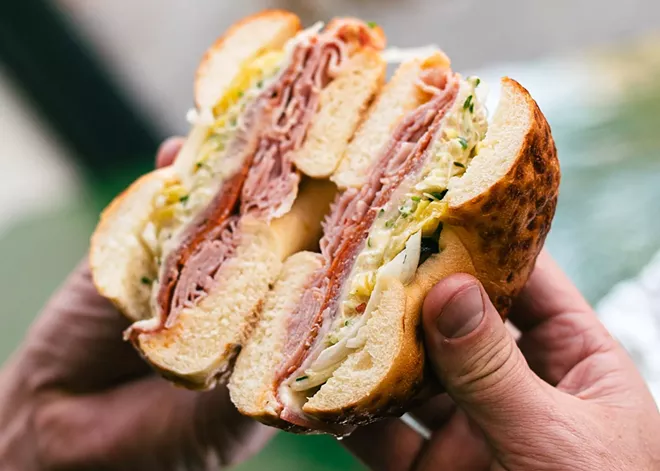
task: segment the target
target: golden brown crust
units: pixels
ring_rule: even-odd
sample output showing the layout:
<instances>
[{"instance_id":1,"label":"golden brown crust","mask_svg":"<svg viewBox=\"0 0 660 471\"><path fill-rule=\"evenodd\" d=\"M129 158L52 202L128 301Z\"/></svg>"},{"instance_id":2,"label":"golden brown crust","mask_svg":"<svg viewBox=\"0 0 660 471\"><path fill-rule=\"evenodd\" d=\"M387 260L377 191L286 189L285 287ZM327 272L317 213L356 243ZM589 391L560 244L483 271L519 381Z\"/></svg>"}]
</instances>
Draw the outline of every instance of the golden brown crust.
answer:
<instances>
[{"instance_id":1,"label":"golden brown crust","mask_svg":"<svg viewBox=\"0 0 660 471\"><path fill-rule=\"evenodd\" d=\"M99 222L91 238L90 245L90 267L94 284L101 295L109 299L128 318L135 321L144 317L149 312L142 312L137 303L128 298L148 297L149 288L140 283L126 283L134 285L132 289L108 278L119 278L130 274L116 273L120 268L113 266L124 261L138 264L141 256L148 257L137 238L142 225L141 219L148 216L151 205L151 197L171 174L171 169L165 168L150 172L140 177L114 199L101 213ZM119 244L122 250L108 253L106 249ZM134 233L127 225L139 227ZM122 240L121 230L127 232ZM136 274L135 281L139 280L140 276ZM126 239L132 239L129 244Z\"/></svg>"},{"instance_id":2,"label":"golden brown crust","mask_svg":"<svg viewBox=\"0 0 660 471\"><path fill-rule=\"evenodd\" d=\"M292 37L295 33L301 29L301 25L299 17L293 13L283 10L273 9L263 10L247 17L243 18L228 28L205 52L196 71L194 83L196 105L200 106L199 99L199 91L201 78L208 72L209 66L214 55L224 47L227 40L229 38L242 28L253 22L265 19L281 20L290 24L290 30L286 37L277 38L277 43L272 46L281 46L288 37Z\"/></svg>"},{"instance_id":3,"label":"golden brown crust","mask_svg":"<svg viewBox=\"0 0 660 471\"><path fill-rule=\"evenodd\" d=\"M506 175L484 192L472 199L455 207L450 206L446 222L452 226L471 255L477 276L483 284L496 308L506 316L513 300L527 280L548 233L556 208L560 178L560 170L555 146L548 123L536 103L529 94L518 82L507 78L502 83L513 87L524 97L532 114L531 120L518 156Z\"/></svg>"},{"instance_id":4,"label":"golden brown crust","mask_svg":"<svg viewBox=\"0 0 660 471\"><path fill-rule=\"evenodd\" d=\"M261 11L243 18L233 24L220 36L213 43L205 52L196 71L196 78L204 74L207 66L210 60L215 53L224 47L225 41L240 29L257 20L268 18L271 19L276 19L280 18L284 21L290 21L296 30L300 30L301 26L300 19L293 13L284 10L274 9Z\"/></svg>"}]
</instances>

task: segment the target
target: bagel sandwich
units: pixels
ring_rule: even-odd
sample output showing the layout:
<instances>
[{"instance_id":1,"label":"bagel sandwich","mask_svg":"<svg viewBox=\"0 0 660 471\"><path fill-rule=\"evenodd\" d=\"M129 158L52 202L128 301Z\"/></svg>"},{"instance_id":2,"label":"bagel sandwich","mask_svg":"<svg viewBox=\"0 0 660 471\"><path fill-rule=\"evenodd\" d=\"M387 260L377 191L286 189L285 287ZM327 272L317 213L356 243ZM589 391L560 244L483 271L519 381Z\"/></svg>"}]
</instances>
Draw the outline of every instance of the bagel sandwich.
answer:
<instances>
[{"instance_id":1,"label":"bagel sandwich","mask_svg":"<svg viewBox=\"0 0 660 471\"><path fill-rule=\"evenodd\" d=\"M332 177L340 190L324 223L319 253L304 251L290 257L263 305L258 325L238 357L229 384L231 399L241 413L282 429L299 432L349 433L356 426L404 413L428 383L421 329L421 308L424 299L436 282L453 273L468 273L478 278L501 315L505 316L529 276L550 227L556 206L560 174L555 145L546 119L526 89L510 78L503 78L501 99L492 119L488 120L481 91L484 86L476 76L465 78L451 70L448 58L439 50L402 63L372 105Z\"/></svg>"},{"instance_id":2,"label":"bagel sandwich","mask_svg":"<svg viewBox=\"0 0 660 471\"><path fill-rule=\"evenodd\" d=\"M197 70L194 89L195 109L190 112L191 130L173 165L142 176L106 208L91 240L90 261L93 279L100 293L112 301L133 323L125 335L156 370L175 382L193 389L208 389L230 370L233 360L253 328L261 304L287 256L315 247L321 234L321 222L335 194L336 186L327 179L336 169L367 108L383 84L386 66L381 54L385 39L381 29L349 17L301 30L299 18L289 11L264 11L237 22L208 49Z\"/></svg>"}]
</instances>

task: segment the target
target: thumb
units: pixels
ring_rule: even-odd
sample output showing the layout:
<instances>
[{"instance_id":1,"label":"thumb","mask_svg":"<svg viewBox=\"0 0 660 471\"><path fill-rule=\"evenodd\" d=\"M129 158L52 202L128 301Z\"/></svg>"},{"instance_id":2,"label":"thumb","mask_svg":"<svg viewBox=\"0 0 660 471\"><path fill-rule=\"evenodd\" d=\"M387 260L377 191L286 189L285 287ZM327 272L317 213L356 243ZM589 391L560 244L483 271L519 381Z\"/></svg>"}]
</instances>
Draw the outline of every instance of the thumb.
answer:
<instances>
[{"instance_id":1,"label":"thumb","mask_svg":"<svg viewBox=\"0 0 660 471\"><path fill-rule=\"evenodd\" d=\"M551 388L541 380L531 371L515 341L498 314L480 283L469 275L460 274L448 277L436 285L426 298L423 308L423 318L427 350L433 369L451 397L482 429L493 442L504 441L528 428L531 416L545 415L551 407Z\"/></svg>"}]
</instances>

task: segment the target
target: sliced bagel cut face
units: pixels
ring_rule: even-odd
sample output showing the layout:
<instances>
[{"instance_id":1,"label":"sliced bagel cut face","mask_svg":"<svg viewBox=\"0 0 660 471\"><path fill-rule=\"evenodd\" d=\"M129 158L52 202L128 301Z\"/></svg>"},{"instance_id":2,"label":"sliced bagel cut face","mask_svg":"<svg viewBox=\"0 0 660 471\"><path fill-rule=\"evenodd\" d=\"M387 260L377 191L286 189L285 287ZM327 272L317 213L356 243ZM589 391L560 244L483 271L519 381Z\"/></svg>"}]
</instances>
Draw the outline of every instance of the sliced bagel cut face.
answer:
<instances>
[{"instance_id":1,"label":"sliced bagel cut face","mask_svg":"<svg viewBox=\"0 0 660 471\"><path fill-rule=\"evenodd\" d=\"M418 83L419 78L426 64L423 57L405 62L398 67L393 76L378 95L367 113L363 122L347 147L337 169L331 177L340 189L359 188L368 183L370 179L371 169L382 149L383 143L389 140L393 131L405 114L422 105L426 98L420 94ZM445 67L449 67L449 60L445 57Z\"/></svg>"},{"instance_id":2,"label":"sliced bagel cut face","mask_svg":"<svg viewBox=\"0 0 660 471\"><path fill-rule=\"evenodd\" d=\"M514 296L521 288L527 275L523 275L514 285L499 276L507 267L478 255L483 243L483 236L493 222L492 213L483 211L485 205L496 204L511 184L525 196L542 194L544 198L527 199L525 211L521 211L519 203L504 211L505 217L511 217L515 231L496 231L505 246L527 240L530 228L538 227L533 243L522 245L528 255L523 268L517 260L504 261L529 272L540 249L555 208L559 181L559 170L555 147L544 117L525 89L513 80L504 79L502 99L485 138L464 172L449 179L444 211L438 217L442 226L438 243L439 253L430 256L422 262L412 279L406 282L392 277L384 279L379 301L362 328L358 348L353 349L320 387L309 389L302 411L312 418L335 423L366 423L387 415L401 413L423 384L424 357L419 335L421 302L436 281L453 273L464 272L478 276L484 286L495 285L508 296ZM487 177L474 173L464 188L458 184L475 161L480 172L493 172ZM524 214L526 224L519 224L517 218ZM507 308L505 304L497 306L504 315ZM527 179L522 188L517 184L521 178ZM489 291L492 300L497 301L497 295ZM452 189L458 192L453 200Z\"/></svg>"},{"instance_id":3,"label":"sliced bagel cut face","mask_svg":"<svg viewBox=\"0 0 660 471\"><path fill-rule=\"evenodd\" d=\"M446 196L448 207L441 219L440 253L433 255L421 264L411 282L407 284L391 278L378 308L366 322L364 346L351 353L331 377L303 406L304 412L320 420L343 423L365 423L387 414L403 412L423 383L424 355L419 333L421 305L425 296L438 280L453 273L464 272L475 275L483 284L501 314L506 315L511 299L519 292L527 279L545 239L555 210L559 184L559 166L555 147L547 121L527 91L514 80L506 78L502 82L502 98L478 151L462 176L451 179ZM392 330L389 335L382 335L389 325Z\"/></svg>"},{"instance_id":4,"label":"sliced bagel cut face","mask_svg":"<svg viewBox=\"0 0 660 471\"><path fill-rule=\"evenodd\" d=\"M256 321L256 317L245 318L245 313L255 313L264 294L279 272L281 265L277 240L268 224L244 216L238 223L236 230L238 235L237 244L230 257L225 260L215 276L215 287L200 301L189 308L183 308L169 327L152 333L137 334L136 344L143 356L158 370L168 378L189 388L208 389L230 369L236 354Z\"/></svg>"},{"instance_id":5,"label":"sliced bagel cut face","mask_svg":"<svg viewBox=\"0 0 660 471\"><path fill-rule=\"evenodd\" d=\"M486 129L485 111L477 101L473 102L475 83L467 81L449 71L443 62L438 69L428 68L419 72L431 82L419 84L420 92L430 95L428 101L410 112L394 130L394 143L388 142L369 182L358 192L348 191L336 202L336 211L347 214L335 221L332 214L326 231L327 245L327 257L334 258L326 269L330 284L326 287L325 277L318 277L321 284L315 288L324 291L325 300L320 308L326 315L316 317L320 334L314 339L312 348L303 353L304 360L284 383L284 389L289 388L295 393L310 396L309 391L322 385L332 376L333 372L349 354L364 345L365 323L376 308L384 286L382 280L393 277L404 283L410 282L422 256L422 239L432 239L436 246L439 221L447 206L439 195L446 192L448 179L463 172ZM347 213L360 210L360 204L372 206L358 219ZM398 149L409 149L408 154L401 157ZM367 201L365 194L375 194L373 201ZM298 315L305 317L304 309ZM332 241L340 237L342 242Z\"/></svg>"},{"instance_id":6,"label":"sliced bagel cut face","mask_svg":"<svg viewBox=\"0 0 660 471\"><path fill-rule=\"evenodd\" d=\"M154 257L150 247L148 233L145 241L144 230L153 215L153 202L157 195L163 193L173 181L182 180L189 182L199 166L199 153L204 142L212 131L214 121L213 108L240 78L242 69L260 56L279 49L300 30L300 22L296 15L282 11L272 10L250 16L231 27L207 52L197 70L195 88L195 100L199 108L197 115L204 114L207 119L194 126L173 166L155 171L139 179L113 201L104 211L91 241L90 262L94 282L101 295L109 299L130 319L134 321L152 317L150 302L153 280L157 278L158 268L153 264ZM208 185L197 184L202 188L206 186L206 192L212 192Z\"/></svg>"},{"instance_id":7,"label":"sliced bagel cut face","mask_svg":"<svg viewBox=\"0 0 660 471\"><path fill-rule=\"evenodd\" d=\"M291 425L279 419L280 406L272 386L275 381L276 370L283 359L283 346L287 333L289 317L288 313L292 311L307 287L310 277L322 267L323 260L320 254L309 252L300 252L287 259L277 280L264 302L261 319L248 343L238 357L235 368L228 385L232 401L241 413L267 423L279 423L280 428Z\"/></svg>"}]
</instances>

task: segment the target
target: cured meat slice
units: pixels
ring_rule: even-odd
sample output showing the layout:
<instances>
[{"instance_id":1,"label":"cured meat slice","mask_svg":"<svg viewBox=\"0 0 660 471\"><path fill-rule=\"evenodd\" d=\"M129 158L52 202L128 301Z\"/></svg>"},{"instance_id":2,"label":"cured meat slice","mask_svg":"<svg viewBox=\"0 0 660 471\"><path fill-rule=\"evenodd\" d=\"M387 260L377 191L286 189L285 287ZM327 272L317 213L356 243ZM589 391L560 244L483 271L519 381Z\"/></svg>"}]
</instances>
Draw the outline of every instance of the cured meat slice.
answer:
<instances>
[{"instance_id":1,"label":"cured meat slice","mask_svg":"<svg viewBox=\"0 0 660 471\"><path fill-rule=\"evenodd\" d=\"M275 388L281 392L281 386L287 378L304 374L306 368L326 346L322 340L338 314L339 299L357 256L364 246L370 229L380 209L386 205L405 177L420 170L428 157L426 150L441 126L444 117L453 104L458 94L458 80L449 70L436 68L425 71L420 78L420 91L430 94L430 99L424 104L409 112L399 123L372 168L368 182L359 189L348 189L337 198L324 225L324 236L320 242L321 252L325 259L325 265L315 273L309 287L289 320L287 340L283 350L285 360L279 368ZM309 421L296 401L287 401L280 397L283 407L282 416L295 423Z\"/></svg>"}]
</instances>

